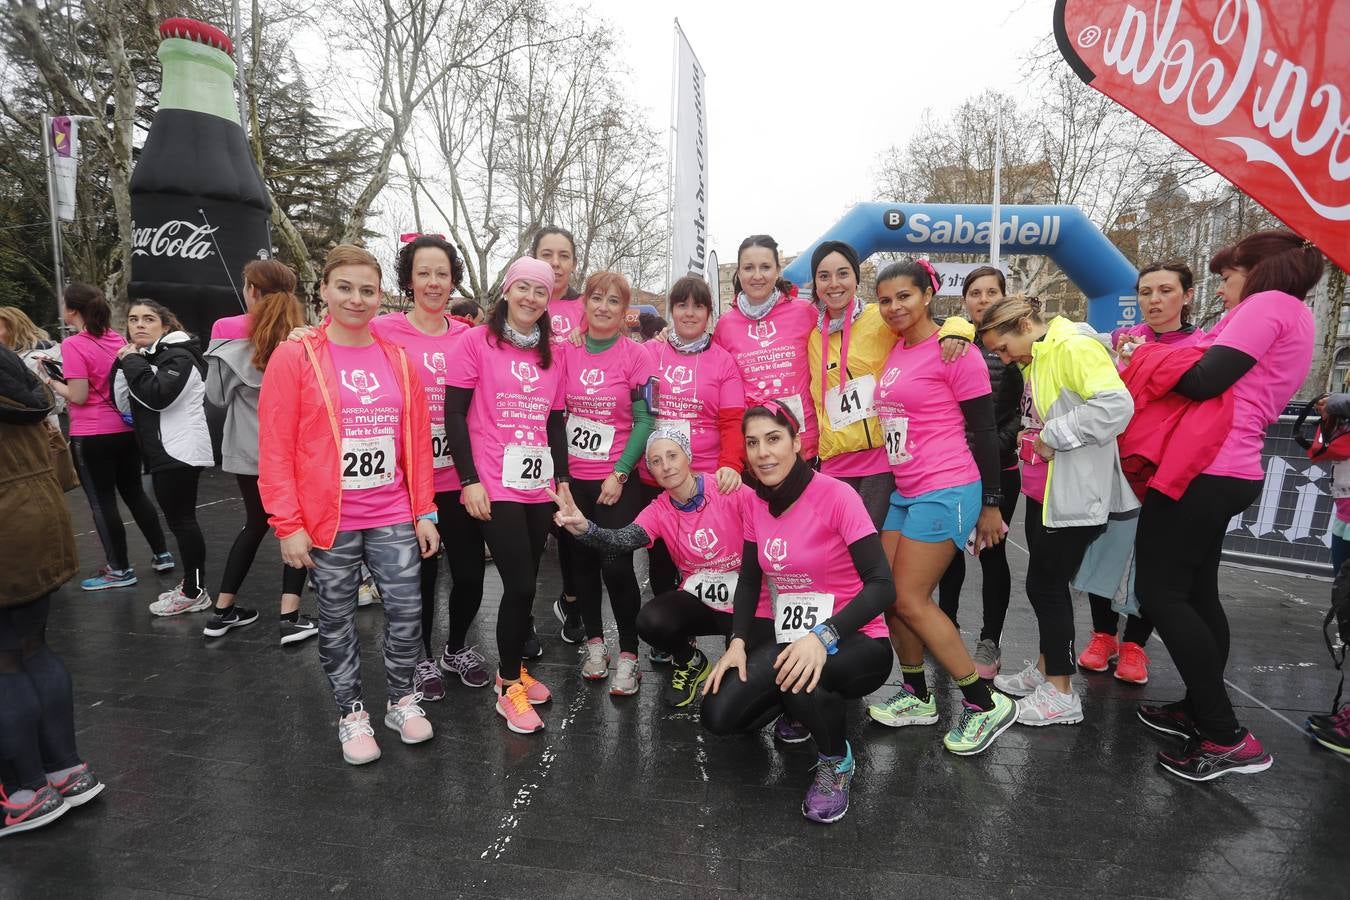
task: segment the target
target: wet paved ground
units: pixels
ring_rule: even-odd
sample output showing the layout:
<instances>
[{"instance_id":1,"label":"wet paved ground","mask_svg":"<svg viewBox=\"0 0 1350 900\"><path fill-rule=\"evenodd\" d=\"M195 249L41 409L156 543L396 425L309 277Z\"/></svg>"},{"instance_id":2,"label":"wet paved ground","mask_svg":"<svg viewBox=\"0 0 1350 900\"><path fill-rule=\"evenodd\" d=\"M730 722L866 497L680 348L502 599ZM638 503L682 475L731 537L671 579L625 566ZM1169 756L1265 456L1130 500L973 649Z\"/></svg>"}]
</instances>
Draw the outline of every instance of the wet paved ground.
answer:
<instances>
[{"instance_id":1,"label":"wet paved ground","mask_svg":"<svg viewBox=\"0 0 1350 900\"><path fill-rule=\"evenodd\" d=\"M559 585L551 552L537 606L546 653L533 670L555 691L542 735L511 735L492 710L489 692L453 684L445 701L427 706L438 735L431 743L407 748L379 727L383 759L359 770L341 762L334 712L313 641L283 650L275 642L277 551L269 538L241 599L264 610L256 625L209 644L199 635L205 614L155 620L144 607L175 579L152 576L145 544L129 525L139 587L90 595L69 584L61 593L49 636L74 673L80 750L109 786L101 798L42 830L0 844L0 897L149 896L381 896L616 897L803 896L1205 897L1344 896L1350 879L1350 763L1315 746L1299 729L1307 712L1323 710L1335 687L1319 630L1328 584L1225 567L1222 575L1234 637L1229 677L1242 718L1275 754L1276 765L1264 775L1195 786L1160 774L1153 755L1163 742L1134 721L1135 703L1179 696L1179 681L1163 648L1154 644L1151 684L1137 689L1103 674L1080 679L1087 719L1080 727L1010 730L983 756L963 760L941 750L939 728L890 730L866 722L861 701L851 712L851 737L859 765L850 813L834 827L811 824L798 813L815 755L808 749L778 749L767 736L720 740L703 735L695 714L666 711L657 690L666 669L644 665L642 694L620 699L576 676L576 649L562 643L547 608ZM231 481L214 472L204 480L201 514L215 574L243 515ZM359 611L368 702L377 707L383 692L376 606ZM1018 589L1003 643L1010 665L1034 652L1034 620ZM81 494L69 494L86 575L102 562ZM966 587L966 630L979 624L979 566L972 566ZM470 636L491 654L495 593ZM957 702L954 686L940 678L946 724ZM1010 552L1020 586L1026 553ZM1086 607L1079 612L1080 642L1089 633Z\"/></svg>"}]
</instances>

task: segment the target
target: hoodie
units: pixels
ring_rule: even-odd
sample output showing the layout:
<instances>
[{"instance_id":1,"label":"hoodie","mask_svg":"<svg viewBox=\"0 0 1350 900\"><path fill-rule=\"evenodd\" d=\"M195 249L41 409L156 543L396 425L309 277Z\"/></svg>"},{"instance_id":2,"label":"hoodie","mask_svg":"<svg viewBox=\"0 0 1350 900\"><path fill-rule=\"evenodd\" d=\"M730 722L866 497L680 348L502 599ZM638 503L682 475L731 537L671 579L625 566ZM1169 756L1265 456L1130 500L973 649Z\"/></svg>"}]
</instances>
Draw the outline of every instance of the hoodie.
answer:
<instances>
[{"instance_id":1,"label":"hoodie","mask_svg":"<svg viewBox=\"0 0 1350 900\"><path fill-rule=\"evenodd\" d=\"M195 340L183 332L174 330L149 346L125 356L114 365L114 396L119 410L132 416L132 423L146 468L151 473L174 468L214 466L214 458L205 412L205 379L207 367Z\"/></svg>"}]
</instances>

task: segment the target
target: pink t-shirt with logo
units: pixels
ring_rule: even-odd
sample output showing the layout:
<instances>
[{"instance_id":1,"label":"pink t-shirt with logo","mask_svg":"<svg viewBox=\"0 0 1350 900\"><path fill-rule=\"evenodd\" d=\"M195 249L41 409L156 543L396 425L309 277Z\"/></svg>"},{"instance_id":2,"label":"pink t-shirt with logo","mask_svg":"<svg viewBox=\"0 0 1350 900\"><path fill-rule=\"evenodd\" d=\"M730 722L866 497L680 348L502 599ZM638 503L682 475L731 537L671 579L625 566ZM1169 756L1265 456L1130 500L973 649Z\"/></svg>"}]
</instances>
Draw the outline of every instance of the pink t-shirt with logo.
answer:
<instances>
[{"instance_id":1,"label":"pink t-shirt with logo","mask_svg":"<svg viewBox=\"0 0 1350 900\"><path fill-rule=\"evenodd\" d=\"M239 315L217 319L213 324L210 336L211 340L230 339L247 339L250 334L249 315L246 313Z\"/></svg>"},{"instance_id":2,"label":"pink t-shirt with logo","mask_svg":"<svg viewBox=\"0 0 1350 900\"><path fill-rule=\"evenodd\" d=\"M447 330L439 336L426 335L412 324L404 313L394 313L378 317L371 322L371 330L382 338L403 348L421 381L429 408L432 437L434 491L439 492L460 490L459 476L450 453L445 431L445 388L450 360L454 357L459 339L470 327L446 316Z\"/></svg>"},{"instance_id":3,"label":"pink t-shirt with logo","mask_svg":"<svg viewBox=\"0 0 1350 900\"><path fill-rule=\"evenodd\" d=\"M1256 359L1256 365L1240 378L1231 389L1234 402L1233 422L1213 462L1204 470L1204 474L1255 480L1264 478L1261 456L1267 427L1275 421L1307 377L1313 359L1315 327L1311 309L1302 301L1281 291L1264 291L1248 297L1223 318L1210 334L1212 345L1230 347Z\"/></svg>"},{"instance_id":4,"label":"pink t-shirt with logo","mask_svg":"<svg viewBox=\"0 0 1350 900\"><path fill-rule=\"evenodd\" d=\"M910 499L932 491L969 484L981 478L965 436L965 418L959 403L992 393L987 364L980 353L968 353L949 365L942 362L938 332L913 347L906 347L903 340L897 343L885 361L875 398L875 407L885 433L891 467L899 494Z\"/></svg>"},{"instance_id":5,"label":"pink t-shirt with logo","mask_svg":"<svg viewBox=\"0 0 1350 900\"><path fill-rule=\"evenodd\" d=\"M339 531L353 531L411 522L413 518L408 488L401 463L404 399L394 371L380 345L349 347L328 342L328 348L339 386L338 399L342 444L340 463L342 490Z\"/></svg>"},{"instance_id":6,"label":"pink t-shirt with logo","mask_svg":"<svg viewBox=\"0 0 1350 900\"><path fill-rule=\"evenodd\" d=\"M566 342L572 332L584 327L585 320L584 301L579 298L554 300L548 304L547 311L552 339L555 344Z\"/></svg>"},{"instance_id":7,"label":"pink t-shirt with logo","mask_svg":"<svg viewBox=\"0 0 1350 900\"><path fill-rule=\"evenodd\" d=\"M813 305L803 300L787 299L780 301L762 320L751 320L734 307L722 315L714 331L714 342L729 352L742 376L747 407L769 399L785 400L803 420L801 456L806 459L814 458L818 451L818 436L815 406L810 390L810 369L806 343L815 332L817 313Z\"/></svg>"},{"instance_id":8,"label":"pink t-shirt with logo","mask_svg":"<svg viewBox=\"0 0 1350 900\"><path fill-rule=\"evenodd\" d=\"M704 482L704 505L696 511L683 512L675 508L668 495L664 492L643 509L634 520L651 538L663 540L683 579L697 572L734 572L739 570L744 539L743 522L745 505L755 496L748 487L742 486L730 494L722 495L709 475Z\"/></svg>"},{"instance_id":9,"label":"pink t-shirt with logo","mask_svg":"<svg viewBox=\"0 0 1350 900\"><path fill-rule=\"evenodd\" d=\"M61 344L62 369L67 379L86 379L89 383L88 399L84 404L68 404L71 436L123 433L133 430L122 419L111 398L110 376L118 350L127 341L118 333L108 329L97 339L84 330L64 340Z\"/></svg>"},{"instance_id":10,"label":"pink t-shirt with logo","mask_svg":"<svg viewBox=\"0 0 1350 900\"><path fill-rule=\"evenodd\" d=\"M853 600L862 589L862 583L848 549L849 545L876 531L859 495L845 484L828 476L815 474L804 492L783 516L776 518L769 513L768 504L753 495L747 500L744 527L745 537L757 545L759 563L772 593L819 592L833 595L833 613L837 612ZM870 637L887 637L888 629L882 616L877 616L859 630ZM772 600L762 594L756 616L773 619Z\"/></svg>"},{"instance_id":11,"label":"pink t-shirt with logo","mask_svg":"<svg viewBox=\"0 0 1350 900\"><path fill-rule=\"evenodd\" d=\"M713 343L702 352L689 354L678 352L665 341L651 341L642 346L649 356L658 379L656 419L658 425L671 425L689 432L694 472L716 472L721 452L721 442L718 417L720 410L745 407L744 385L730 353ZM639 468L644 480L651 481L644 454Z\"/></svg>"},{"instance_id":12,"label":"pink t-shirt with logo","mask_svg":"<svg viewBox=\"0 0 1350 900\"><path fill-rule=\"evenodd\" d=\"M1021 493L1039 503L1043 503L1048 480L1048 461L1036 456L1034 461L1029 463L1020 457L1021 449L1019 446L1019 459L1021 471ZM1034 404L1031 379L1027 378L1024 383L1024 388L1020 404L1022 428L1025 440L1032 441L1039 435L1044 425Z\"/></svg>"},{"instance_id":13,"label":"pink t-shirt with logo","mask_svg":"<svg viewBox=\"0 0 1350 900\"><path fill-rule=\"evenodd\" d=\"M590 353L584 346L578 347L569 342L554 346L555 357L565 374L563 393L567 419L568 464L570 476L583 480L602 480L611 474L623 453L633 428L632 397L634 388L643 385L653 374L651 361L641 345L620 336L611 347L597 353Z\"/></svg>"},{"instance_id":14,"label":"pink t-shirt with logo","mask_svg":"<svg viewBox=\"0 0 1350 900\"><path fill-rule=\"evenodd\" d=\"M499 341L488 327L469 329L460 339L447 374L447 386L471 388L474 392L467 419L475 468L490 500L529 503L551 503L544 487L514 487L539 480L541 468L551 470L552 463L548 445L547 422L551 410L562 408L563 368L556 349L549 369L540 368L538 349L519 349L507 341Z\"/></svg>"}]
</instances>

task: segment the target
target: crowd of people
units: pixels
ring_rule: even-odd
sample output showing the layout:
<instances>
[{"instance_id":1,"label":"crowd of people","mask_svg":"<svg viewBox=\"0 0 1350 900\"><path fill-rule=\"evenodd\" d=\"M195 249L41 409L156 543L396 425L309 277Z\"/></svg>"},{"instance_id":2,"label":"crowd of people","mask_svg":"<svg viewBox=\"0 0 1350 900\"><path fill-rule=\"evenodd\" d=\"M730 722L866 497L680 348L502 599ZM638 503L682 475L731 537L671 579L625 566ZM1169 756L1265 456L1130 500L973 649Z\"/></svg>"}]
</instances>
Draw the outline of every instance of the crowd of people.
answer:
<instances>
[{"instance_id":1,"label":"crowd of people","mask_svg":"<svg viewBox=\"0 0 1350 900\"><path fill-rule=\"evenodd\" d=\"M107 561L81 588L102 591L136 584L116 497L128 505L160 572L182 565L182 581L149 606L159 616L207 612L203 635L215 640L260 618L235 600L269 529L280 541L279 640L284 645L313 637L333 693L342 758L357 766L381 755L362 683L356 609L377 594L383 610L384 725L407 744L434 738L425 704L444 698L454 676L465 688L484 688L507 729L525 735L544 730L552 691L525 666L542 653L533 612L547 540L556 538L563 590L550 604L564 641L579 645L579 675L624 698L641 690L640 644L669 669L661 694L671 709L698 704L703 727L720 736L771 728L780 743L813 742L820 761L801 807L807 819L831 823L846 814L855 763L845 715L899 671L899 689L866 710L886 727L934 726L943 717L926 673L930 656L961 692L941 742L953 755L979 755L1011 727L1079 724L1085 711L1072 677L1079 667L1147 683L1146 641L1156 629L1187 688L1175 703L1137 708L1141 725L1181 740L1157 753L1163 770L1191 781L1268 769L1273 757L1237 719L1223 679L1231 640L1217 584L1224 529L1261 491L1263 436L1309 374L1314 320L1304 300L1322 275L1321 252L1287 230L1255 233L1212 259L1227 312L1206 332L1190 320L1194 276L1183 263L1146 265L1138 279L1141 324L1106 336L1008 291L1002 271L986 265L965 278L962 316L934 316L940 274L924 259L888 263L876 275L876 304L860 298L861 260L849 244L829 240L812 253L810 301L784 280L776 241L754 234L738 247L733 305L719 317L707 283L690 275L670 285L666 323L644 323L645 343L629 335L633 288L618 272L589 272L579 293L573 236L550 226L506 270L490 310L454 297L465 271L458 250L439 235L406 235L392 272L409 311L381 314L385 269L369 251L346 244L329 252L319 284L323 323L307 326L292 271L275 260L251 262L242 274L246 314L218 321L204 350L160 304L132 299L124 339L98 289L76 283L65 292L70 338L51 348L0 315L4 341L27 356L0 359L0 426L36 437L61 401L69 411L71 451ZM61 542L61 566L0 597L0 738L7 831L37 826L98 792L99 783L74 751L69 678L41 636L52 592L75 568ZM223 409L222 469L235 476L246 514L211 595L196 504L200 473L214 463L206 407ZM1001 641L1014 590L1004 542L1021 497L1029 558L1024 591L1040 631L1034 663L1005 668ZM968 554L983 572L979 638L969 648L956 625ZM491 560L502 582L493 645L485 653L469 643ZM1350 753L1350 712L1310 723L1323 745ZM1091 637L1076 654L1073 589L1090 595ZM449 573L443 644L435 640L441 554ZM644 605L633 554L645 547L653 598ZM144 468L179 555L174 558L140 477ZM307 580L316 592L316 619L299 613ZM612 647L603 628L605 595L618 638ZM720 656L699 638L722 638Z\"/></svg>"}]
</instances>

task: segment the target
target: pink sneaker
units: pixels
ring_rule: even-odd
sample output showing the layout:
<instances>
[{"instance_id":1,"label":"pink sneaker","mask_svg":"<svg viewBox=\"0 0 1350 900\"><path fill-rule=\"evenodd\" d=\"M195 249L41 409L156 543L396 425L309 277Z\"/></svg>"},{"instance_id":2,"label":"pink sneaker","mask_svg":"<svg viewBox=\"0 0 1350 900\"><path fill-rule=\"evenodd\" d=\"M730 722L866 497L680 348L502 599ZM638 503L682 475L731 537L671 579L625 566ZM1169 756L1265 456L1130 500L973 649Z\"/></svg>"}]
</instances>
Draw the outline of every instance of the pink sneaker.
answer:
<instances>
[{"instance_id":1,"label":"pink sneaker","mask_svg":"<svg viewBox=\"0 0 1350 900\"><path fill-rule=\"evenodd\" d=\"M384 722L386 727L399 732L403 743L410 744L425 742L433 737L433 729L422 708L418 705L422 699L420 691L402 697L397 703L388 703Z\"/></svg>"},{"instance_id":2,"label":"pink sneaker","mask_svg":"<svg viewBox=\"0 0 1350 900\"><path fill-rule=\"evenodd\" d=\"M1129 683L1142 685L1148 683L1148 672L1149 658L1141 645L1133 642L1122 642L1119 648L1119 655L1114 676L1118 680Z\"/></svg>"},{"instance_id":3,"label":"pink sneaker","mask_svg":"<svg viewBox=\"0 0 1350 900\"><path fill-rule=\"evenodd\" d=\"M374 737L374 731L368 715L363 708L363 704L358 701L354 706L353 711L339 720L339 739L341 743L344 760L353 765L363 765L374 761L380 757L381 753Z\"/></svg>"},{"instance_id":4,"label":"pink sneaker","mask_svg":"<svg viewBox=\"0 0 1350 900\"><path fill-rule=\"evenodd\" d=\"M1077 661L1079 666L1090 671L1102 672L1107 671L1111 662L1116 659L1119 654L1119 645L1115 635L1101 632L1093 632L1089 643L1079 656Z\"/></svg>"},{"instance_id":5,"label":"pink sneaker","mask_svg":"<svg viewBox=\"0 0 1350 900\"><path fill-rule=\"evenodd\" d=\"M522 734L528 734L543 730L544 724L532 706L522 683L517 683L507 686L505 692L500 691L500 678L498 678L499 690L496 701L496 709L499 715L505 717L509 730Z\"/></svg>"},{"instance_id":6,"label":"pink sneaker","mask_svg":"<svg viewBox=\"0 0 1350 900\"><path fill-rule=\"evenodd\" d=\"M520 682L525 688L529 702L533 705L539 705L551 701L551 693L549 689L531 675L522 664L520 671ZM497 684L500 690L500 677Z\"/></svg>"}]
</instances>

